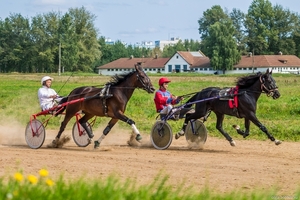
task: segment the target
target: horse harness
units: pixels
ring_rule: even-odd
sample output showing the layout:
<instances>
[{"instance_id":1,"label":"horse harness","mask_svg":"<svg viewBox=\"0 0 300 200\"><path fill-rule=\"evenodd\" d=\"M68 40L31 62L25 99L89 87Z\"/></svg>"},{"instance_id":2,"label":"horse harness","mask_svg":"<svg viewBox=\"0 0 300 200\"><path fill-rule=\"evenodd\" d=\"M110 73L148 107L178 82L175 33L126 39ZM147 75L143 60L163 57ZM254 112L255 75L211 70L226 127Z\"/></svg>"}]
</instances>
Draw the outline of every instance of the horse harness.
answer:
<instances>
[{"instance_id":1,"label":"horse harness","mask_svg":"<svg viewBox=\"0 0 300 200\"><path fill-rule=\"evenodd\" d=\"M261 88L262 92L266 93L269 98L269 96L273 97L274 93L274 91L278 90L277 86L275 89L268 89L265 85L264 77L263 79L261 74L260 78Z\"/></svg>"},{"instance_id":2,"label":"horse harness","mask_svg":"<svg viewBox=\"0 0 300 200\"><path fill-rule=\"evenodd\" d=\"M102 104L105 116L108 116L108 110L106 102L106 98L107 99L113 96L114 95L110 93L110 90L111 84L107 83L102 89L99 94L99 96L102 100Z\"/></svg>"}]
</instances>

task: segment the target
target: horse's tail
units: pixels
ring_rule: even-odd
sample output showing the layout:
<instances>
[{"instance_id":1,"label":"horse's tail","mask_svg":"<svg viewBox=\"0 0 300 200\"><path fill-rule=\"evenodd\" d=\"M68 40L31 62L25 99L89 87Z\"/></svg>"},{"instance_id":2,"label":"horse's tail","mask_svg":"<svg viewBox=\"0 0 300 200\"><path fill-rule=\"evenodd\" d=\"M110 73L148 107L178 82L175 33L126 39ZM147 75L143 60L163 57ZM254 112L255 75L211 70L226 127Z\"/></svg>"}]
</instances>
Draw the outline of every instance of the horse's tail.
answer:
<instances>
[{"instance_id":1,"label":"horse's tail","mask_svg":"<svg viewBox=\"0 0 300 200\"><path fill-rule=\"evenodd\" d=\"M65 111L66 107L67 106L63 106L59 111L55 113L55 117L56 116L63 113ZM63 97L59 102L58 105L60 105L67 102L68 100L68 96L67 97Z\"/></svg>"},{"instance_id":2,"label":"horse's tail","mask_svg":"<svg viewBox=\"0 0 300 200\"><path fill-rule=\"evenodd\" d=\"M197 97L200 92L199 92L194 95L189 99L188 100L186 103L186 106L185 104L184 108L188 108L192 107L193 104L190 102L193 102L197 100Z\"/></svg>"}]
</instances>

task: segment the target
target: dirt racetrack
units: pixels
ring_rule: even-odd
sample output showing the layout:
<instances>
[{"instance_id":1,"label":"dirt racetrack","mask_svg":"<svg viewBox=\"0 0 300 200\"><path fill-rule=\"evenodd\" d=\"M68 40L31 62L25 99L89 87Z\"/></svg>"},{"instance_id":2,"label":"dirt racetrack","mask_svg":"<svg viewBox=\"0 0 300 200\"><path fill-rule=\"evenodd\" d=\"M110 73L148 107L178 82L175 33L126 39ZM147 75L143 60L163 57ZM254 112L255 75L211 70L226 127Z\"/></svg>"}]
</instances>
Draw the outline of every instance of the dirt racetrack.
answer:
<instances>
[{"instance_id":1,"label":"dirt racetrack","mask_svg":"<svg viewBox=\"0 0 300 200\"><path fill-rule=\"evenodd\" d=\"M300 158L299 143L285 142L278 146L268 140L264 141L247 140L235 138L237 146L232 148L225 139L209 137L203 149L189 149L184 136L178 140L173 139L171 146L166 150L157 150L152 147L148 134L143 134L143 143L139 146L130 146L126 143L130 137L130 132L114 128L104 140L99 149L94 150L93 145L83 148L77 147L72 140L61 149L50 149L45 146L55 137L56 131L46 130L47 137L43 146L36 150L28 148L24 138L24 131L19 127L17 131L12 127L6 127L0 126L0 177L10 174L22 169L24 174L37 174L41 168L46 168L54 179L63 173L65 178L79 178L84 176L93 179L105 177L112 174L116 174L122 179L130 178L134 179L140 184L150 184L160 172L169 176L168 184L178 185L184 182L186 187L192 186L196 189L201 189L207 186L221 192L229 192L237 189L245 192L257 189L261 190L275 188L279 194L292 195L300 185ZM102 129L94 131L96 139L100 136ZM67 130L64 134L71 135L71 131Z\"/></svg>"}]
</instances>

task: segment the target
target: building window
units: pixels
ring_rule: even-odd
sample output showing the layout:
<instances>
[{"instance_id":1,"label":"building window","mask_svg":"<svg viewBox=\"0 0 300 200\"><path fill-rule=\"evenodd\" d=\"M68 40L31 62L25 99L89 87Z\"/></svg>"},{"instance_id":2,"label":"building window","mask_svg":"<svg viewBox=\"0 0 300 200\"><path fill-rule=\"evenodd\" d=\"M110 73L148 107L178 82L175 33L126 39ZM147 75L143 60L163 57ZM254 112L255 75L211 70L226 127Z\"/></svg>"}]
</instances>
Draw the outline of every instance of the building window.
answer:
<instances>
[{"instance_id":1,"label":"building window","mask_svg":"<svg viewBox=\"0 0 300 200\"><path fill-rule=\"evenodd\" d=\"M177 59L180 57L177 55L176 58Z\"/></svg>"},{"instance_id":2,"label":"building window","mask_svg":"<svg viewBox=\"0 0 300 200\"><path fill-rule=\"evenodd\" d=\"M107 71L110 71L110 69L107 69Z\"/></svg>"},{"instance_id":3,"label":"building window","mask_svg":"<svg viewBox=\"0 0 300 200\"><path fill-rule=\"evenodd\" d=\"M187 65L183 65L183 70L186 71L187 71Z\"/></svg>"}]
</instances>

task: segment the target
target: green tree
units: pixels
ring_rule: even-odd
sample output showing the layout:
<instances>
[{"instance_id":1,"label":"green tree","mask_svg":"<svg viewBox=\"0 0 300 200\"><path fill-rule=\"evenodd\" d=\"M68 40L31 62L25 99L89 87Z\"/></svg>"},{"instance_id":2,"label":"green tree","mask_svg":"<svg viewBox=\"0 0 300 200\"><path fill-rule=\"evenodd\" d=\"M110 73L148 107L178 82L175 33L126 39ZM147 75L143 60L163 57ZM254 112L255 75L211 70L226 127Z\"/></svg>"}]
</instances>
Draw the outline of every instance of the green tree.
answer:
<instances>
[{"instance_id":1,"label":"green tree","mask_svg":"<svg viewBox=\"0 0 300 200\"><path fill-rule=\"evenodd\" d=\"M213 5L211 9L207 9L207 10L203 12L203 17L198 20L199 26L199 31L200 37L203 41L209 34L208 31L208 27L209 27L215 23L220 21L221 20L229 18L228 16L219 5Z\"/></svg>"},{"instance_id":2,"label":"green tree","mask_svg":"<svg viewBox=\"0 0 300 200\"><path fill-rule=\"evenodd\" d=\"M277 34L276 40L274 40L270 41L269 50L275 54L276 54L280 51L285 54L295 54L296 50L296 46L295 42L292 38L292 35L295 31L297 26L298 20L298 19L297 15L293 13L289 10L284 10L282 6L278 5L273 6L274 16L274 20L270 23L272 23L272 33L274 29L278 35Z\"/></svg>"},{"instance_id":3,"label":"green tree","mask_svg":"<svg viewBox=\"0 0 300 200\"><path fill-rule=\"evenodd\" d=\"M235 28L234 38L236 39L238 45L238 49L242 54L246 54L247 52L246 47L246 43L247 39L245 36L245 28L244 24L245 20L245 14L240 10L234 8L230 14L229 14Z\"/></svg>"},{"instance_id":4,"label":"green tree","mask_svg":"<svg viewBox=\"0 0 300 200\"><path fill-rule=\"evenodd\" d=\"M229 19L229 17L223 10L219 5L214 5L216 6L212 6L212 8L207 10L203 12L203 17L201 17L198 21L199 25L199 29L200 38L202 39L200 47L201 51L206 55L208 55L211 50L209 44L206 44L206 39L209 35L209 27L217 22L221 22L219 21L224 20Z\"/></svg>"},{"instance_id":5,"label":"green tree","mask_svg":"<svg viewBox=\"0 0 300 200\"><path fill-rule=\"evenodd\" d=\"M224 75L226 70L231 70L233 69L233 65L237 63L240 59L240 54L237 48L236 40L234 38L235 29L232 24L231 20L221 20L220 22L216 22L216 23L210 26L208 30L209 36L205 38L206 42L206 44L210 45L210 51L207 56L210 58L211 66L212 66L214 70L222 70Z\"/></svg>"},{"instance_id":6,"label":"green tree","mask_svg":"<svg viewBox=\"0 0 300 200\"><path fill-rule=\"evenodd\" d=\"M262 55L270 53L269 48L270 42L278 39L278 31L273 29L272 28L272 21L274 18L274 14L271 3L267 0L253 0L248 10L248 14L246 16L245 24L247 36L247 40L248 40L247 44L249 47L249 51L253 51L255 55Z\"/></svg>"},{"instance_id":7,"label":"green tree","mask_svg":"<svg viewBox=\"0 0 300 200\"><path fill-rule=\"evenodd\" d=\"M30 36L29 32L30 32L29 20L23 17L19 14L11 14L9 17L5 18L4 22L1 22L0 37L1 46L0 63L1 67L4 72L10 72L15 71L22 72L26 72L26 69L29 64L29 59L27 50L31 45L30 40Z\"/></svg>"},{"instance_id":8,"label":"green tree","mask_svg":"<svg viewBox=\"0 0 300 200\"><path fill-rule=\"evenodd\" d=\"M75 35L74 39L76 43L78 49L77 54L77 58L78 60L75 66L73 66L73 70L89 71L93 71L96 64L96 60L101 58L101 53L97 39L98 32L94 26L95 15L94 15L88 11L83 7L79 8L70 8L68 14L71 19L73 28L71 29L75 31Z\"/></svg>"}]
</instances>

